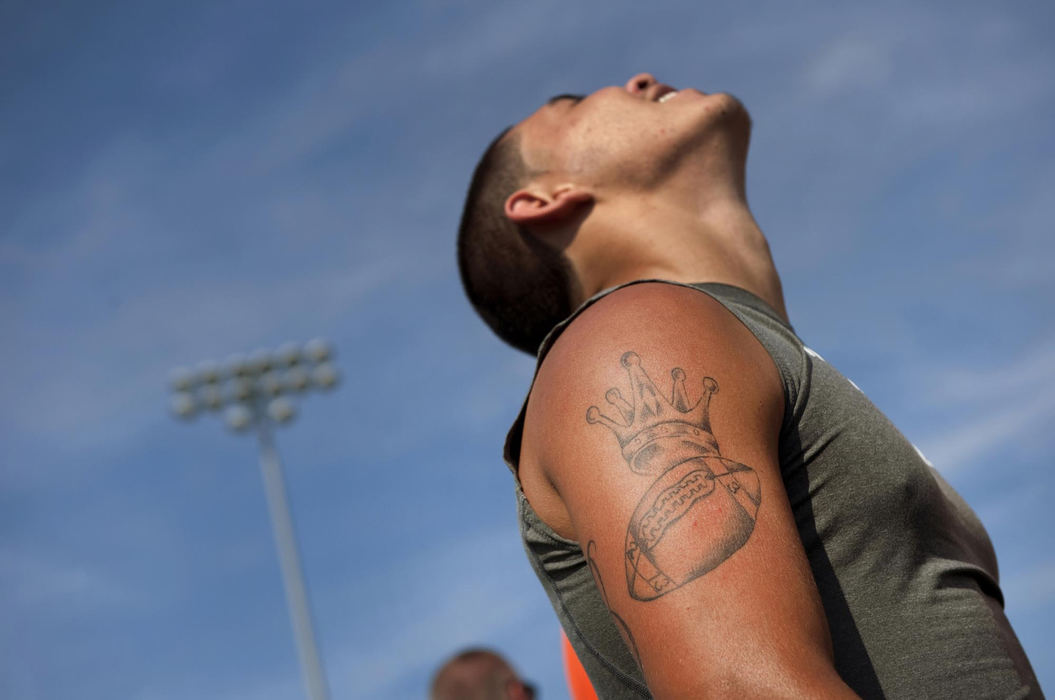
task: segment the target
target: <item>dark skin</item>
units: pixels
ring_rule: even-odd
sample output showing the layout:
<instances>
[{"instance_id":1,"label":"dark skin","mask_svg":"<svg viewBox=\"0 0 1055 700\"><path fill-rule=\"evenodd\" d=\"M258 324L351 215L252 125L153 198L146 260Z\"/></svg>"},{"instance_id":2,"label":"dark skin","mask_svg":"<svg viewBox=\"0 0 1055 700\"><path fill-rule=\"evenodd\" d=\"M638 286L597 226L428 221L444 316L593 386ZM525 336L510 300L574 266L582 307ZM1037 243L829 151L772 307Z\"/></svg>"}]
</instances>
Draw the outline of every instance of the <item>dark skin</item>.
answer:
<instances>
[{"instance_id":1,"label":"dark skin","mask_svg":"<svg viewBox=\"0 0 1055 700\"><path fill-rule=\"evenodd\" d=\"M781 384L771 359L748 331L718 303L691 290L645 283L615 292L585 312L558 340L542 365L528 404L519 474L526 494L540 516L561 535L585 543L591 567L615 621L638 658L654 697L855 697L834 671L826 621L782 485L777 458L777 439L784 405ZM663 396L670 397L669 369L680 366L693 403L702 392L702 377L710 377L719 389L711 399L709 418L722 456L683 471L656 506L656 475L637 473L628 465L612 432L583 418L615 386L629 402L631 390L621 358L630 347ZM688 574L669 578L655 590L636 583L626 564L627 545L637 537L634 520L641 513L675 522L662 535L668 573L680 567ZM719 479L731 470L720 465L732 465L745 487L757 475L757 512L748 532L737 532L728 514L736 509ZM714 538L711 534L733 532L733 536Z\"/></svg>"},{"instance_id":2,"label":"dark skin","mask_svg":"<svg viewBox=\"0 0 1055 700\"><path fill-rule=\"evenodd\" d=\"M542 363L528 400L519 465L520 483L537 514L560 535L580 543L612 618L641 666L651 693L658 698L717 697L855 697L835 672L826 620L782 483L777 451L785 400L775 364L752 334L718 302L691 289L645 282L618 290L587 309L563 332ZM505 201L505 216L548 245L565 252L581 301L607 287L642 279L726 283L753 292L786 319L780 282L765 239L747 206L743 183L751 120L738 100L728 95L675 89L641 73L622 87L608 87L585 96L558 96L513 129L531 178Z\"/></svg>"}]
</instances>

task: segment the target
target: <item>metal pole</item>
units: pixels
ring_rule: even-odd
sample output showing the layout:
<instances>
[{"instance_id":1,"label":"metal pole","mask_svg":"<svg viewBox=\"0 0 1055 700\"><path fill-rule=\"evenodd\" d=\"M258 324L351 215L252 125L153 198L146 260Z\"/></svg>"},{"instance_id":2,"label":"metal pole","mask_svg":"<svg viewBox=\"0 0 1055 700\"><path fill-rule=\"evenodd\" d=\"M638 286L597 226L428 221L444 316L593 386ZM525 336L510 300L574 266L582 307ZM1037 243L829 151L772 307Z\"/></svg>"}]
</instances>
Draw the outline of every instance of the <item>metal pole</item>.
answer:
<instances>
[{"instance_id":1,"label":"metal pole","mask_svg":"<svg viewBox=\"0 0 1055 700\"><path fill-rule=\"evenodd\" d=\"M271 436L268 417L259 414L257 419L261 467L276 545L278 552L291 622L293 627L300 663L308 696L312 700L328 700L329 693L318 651L293 526L280 459Z\"/></svg>"}]
</instances>

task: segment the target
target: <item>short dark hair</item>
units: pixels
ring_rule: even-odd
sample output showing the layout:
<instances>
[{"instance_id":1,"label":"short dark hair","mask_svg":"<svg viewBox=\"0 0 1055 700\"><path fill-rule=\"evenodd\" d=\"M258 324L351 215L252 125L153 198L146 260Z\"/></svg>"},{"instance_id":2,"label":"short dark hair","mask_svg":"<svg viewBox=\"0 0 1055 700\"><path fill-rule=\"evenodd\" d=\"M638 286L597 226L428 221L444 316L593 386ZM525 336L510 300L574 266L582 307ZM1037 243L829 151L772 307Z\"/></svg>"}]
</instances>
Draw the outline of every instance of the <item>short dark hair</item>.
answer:
<instances>
[{"instance_id":1,"label":"short dark hair","mask_svg":"<svg viewBox=\"0 0 1055 700\"><path fill-rule=\"evenodd\" d=\"M532 699L537 695L533 684L522 681L508 661L495 651L481 647L473 647L461 651L441 665L434 674L430 686L430 699L435 700L446 700L454 698L472 698L478 700L501 700L509 697L510 685L517 686L523 691L520 695Z\"/></svg>"},{"instance_id":2,"label":"short dark hair","mask_svg":"<svg viewBox=\"0 0 1055 700\"><path fill-rule=\"evenodd\" d=\"M530 174L520 152L519 138L509 127L501 132L488 146L473 172L460 223L457 245L458 264L464 289L473 307L500 339L534 356L547 333L572 312L572 291L573 277L570 263L562 251L553 249L505 216L504 205L507 198L526 182Z\"/></svg>"}]
</instances>

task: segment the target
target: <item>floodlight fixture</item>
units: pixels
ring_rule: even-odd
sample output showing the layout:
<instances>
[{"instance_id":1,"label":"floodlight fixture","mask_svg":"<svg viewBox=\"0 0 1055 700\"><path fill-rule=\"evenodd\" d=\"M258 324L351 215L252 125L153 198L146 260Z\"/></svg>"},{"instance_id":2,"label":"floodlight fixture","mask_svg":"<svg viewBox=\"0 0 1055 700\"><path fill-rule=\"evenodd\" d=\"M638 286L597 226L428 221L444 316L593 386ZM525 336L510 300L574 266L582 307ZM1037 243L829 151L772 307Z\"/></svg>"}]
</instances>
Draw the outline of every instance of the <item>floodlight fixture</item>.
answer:
<instances>
[{"instance_id":1,"label":"floodlight fixture","mask_svg":"<svg viewBox=\"0 0 1055 700\"><path fill-rule=\"evenodd\" d=\"M305 344L285 343L276 350L259 349L247 354L232 354L222 365L212 361L201 362L193 369L175 368L168 378L173 391L169 407L176 417L189 420L206 411L222 412L225 425L234 432L241 433L255 427L258 438L261 468L295 641L308 697L312 700L327 700L328 688L318 650L280 459L272 436L273 426L287 424L296 416L296 406L291 399L312 389L331 390L339 383L340 375L333 363L334 350L326 340L314 339Z\"/></svg>"},{"instance_id":2,"label":"floodlight fixture","mask_svg":"<svg viewBox=\"0 0 1055 700\"><path fill-rule=\"evenodd\" d=\"M297 343L285 343L278 348L275 352L275 356L280 364L288 366L292 366L302 361L302 349Z\"/></svg>"},{"instance_id":3,"label":"floodlight fixture","mask_svg":"<svg viewBox=\"0 0 1055 700\"><path fill-rule=\"evenodd\" d=\"M316 338L305 344L304 351L307 357L311 360L317 363L321 363L330 359L332 355L332 349L327 341L320 338Z\"/></svg>"},{"instance_id":4,"label":"floodlight fixture","mask_svg":"<svg viewBox=\"0 0 1055 700\"><path fill-rule=\"evenodd\" d=\"M179 391L174 393L170 401L170 405L173 412L178 416L182 418L191 418L196 411L196 404L192 395L184 391Z\"/></svg>"}]
</instances>

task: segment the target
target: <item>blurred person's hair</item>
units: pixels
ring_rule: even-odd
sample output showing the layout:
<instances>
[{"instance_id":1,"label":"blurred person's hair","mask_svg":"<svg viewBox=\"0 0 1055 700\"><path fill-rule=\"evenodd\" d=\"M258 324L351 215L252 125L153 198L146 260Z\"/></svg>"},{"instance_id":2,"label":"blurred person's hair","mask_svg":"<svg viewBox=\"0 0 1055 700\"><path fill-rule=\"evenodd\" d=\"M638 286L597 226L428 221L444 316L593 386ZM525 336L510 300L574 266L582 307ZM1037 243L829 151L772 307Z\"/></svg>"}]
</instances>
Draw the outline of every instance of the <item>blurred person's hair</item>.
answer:
<instances>
[{"instance_id":1,"label":"blurred person's hair","mask_svg":"<svg viewBox=\"0 0 1055 700\"><path fill-rule=\"evenodd\" d=\"M430 700L532 700L536 695L532 685L521 680L506 660L496 652L483 648L468 648L456 654L442 665L435 673L430 688Z\"/></svg>"},{"instance_id":2,"label":"blurred person's hair","mask_svg":"<svg viewBox=\"0 0 1055 700\"><path fill-rule=\"evenodd\" d=\"M530 173L520 153L519 138L510 132L511 127L501 132L488 146L473 172L459 228L457 247L459 268L464 289L473 307L500 339L534 356L545 335L572 312L572 276L570 263L563 253L553 249L505 216L505 200L527 181Z\"/></svg>"}]
</instances>

